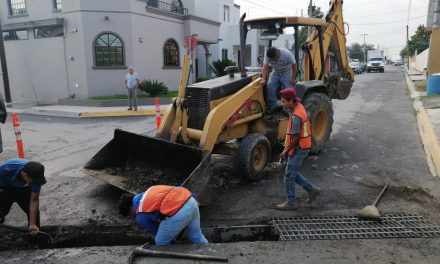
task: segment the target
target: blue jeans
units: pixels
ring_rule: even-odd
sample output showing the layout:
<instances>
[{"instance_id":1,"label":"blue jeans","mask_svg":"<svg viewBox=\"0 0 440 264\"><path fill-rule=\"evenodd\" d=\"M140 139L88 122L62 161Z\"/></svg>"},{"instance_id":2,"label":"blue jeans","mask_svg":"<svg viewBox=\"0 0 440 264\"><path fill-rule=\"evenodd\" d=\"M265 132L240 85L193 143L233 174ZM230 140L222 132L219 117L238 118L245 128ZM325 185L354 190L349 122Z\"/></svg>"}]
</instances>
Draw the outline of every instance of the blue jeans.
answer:
<instances>
[{"instance_id":1,"label":"blue jeans","mask_svg":"<svg viewBox=\"0 0 440 264\"><path fill-rule=\"evenodd\" d=\"M292 86L291 82L291 78L292 72L290 71L287 73L283 74L279 74L272 72L267 83L266 89L267 93L267 103L269 108L275 107L278 105L277 100L277 92L280 88L282 89L287 88Z\"/></svg>"},{"instance_id":2,"label":"blue jeans","mask_svg":"<svg viewBox=\"0 0 440 264\"><path fill-rule=\"evenodd\" d=\"M195 199L192 196L177 213L171 217L165 220L160 223L158 231L155 237L156 245L169 245L172 240L185 228L188 236L194 244L207 244L208 242L204 236L201 231L200 224L200 215L198 205Z\"/></svg>"},{"instance_id":3,"label":"blue jeans","mask_svg":"<svg viewBox=\"0 0 440 264\"><path fill-rule=\"evenodd\" d=\"M298 147L296 147L294 156L288 158L284 179L285 187L287 198L288 203L293 204L296 202L295 187L295 182L302 187L308 192L312 191L316 188L311 184L308 181L299 171L301 165L304 158L308 156L309 150L302 150Z\"/></svg>"}]
</instances>

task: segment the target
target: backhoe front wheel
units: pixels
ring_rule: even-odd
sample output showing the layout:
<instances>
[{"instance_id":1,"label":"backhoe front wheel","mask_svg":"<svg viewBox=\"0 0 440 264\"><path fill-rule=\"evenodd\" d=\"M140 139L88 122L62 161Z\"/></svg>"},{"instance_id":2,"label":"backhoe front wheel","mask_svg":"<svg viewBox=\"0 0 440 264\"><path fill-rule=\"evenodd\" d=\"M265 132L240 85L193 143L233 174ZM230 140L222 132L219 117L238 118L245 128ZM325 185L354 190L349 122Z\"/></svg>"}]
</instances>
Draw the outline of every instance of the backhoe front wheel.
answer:
<instances>
[{"instance_id":1,"label":"backhoe front wheel","mask_svg":"<svg viewBox=\"0 0 440 264\"><path fill-rule=\"evenodd\" d=\"M311 129L312 141L312 146L311 153L316 154L320 152L325 146L329 140L332 129L333 121L333 109L332 104L328 96L324 94L320 93L311 93L304 99L303 104L306 108L309 119Z\"/></svg>"},{"instance_id":2,"label":"backhoe front wheel","mask_svg":"<svg viewBox=\"0 0 440 264\"><path fill-rule=\"evenodd\" d=\"M271 149L270 144L268 140L264 135L256 133L252 133L244 137L239 146L237 164L239 168L246 178L252 181L257 181L264 177L264 171L270 159Z\"/></svg>"}]
</instances>

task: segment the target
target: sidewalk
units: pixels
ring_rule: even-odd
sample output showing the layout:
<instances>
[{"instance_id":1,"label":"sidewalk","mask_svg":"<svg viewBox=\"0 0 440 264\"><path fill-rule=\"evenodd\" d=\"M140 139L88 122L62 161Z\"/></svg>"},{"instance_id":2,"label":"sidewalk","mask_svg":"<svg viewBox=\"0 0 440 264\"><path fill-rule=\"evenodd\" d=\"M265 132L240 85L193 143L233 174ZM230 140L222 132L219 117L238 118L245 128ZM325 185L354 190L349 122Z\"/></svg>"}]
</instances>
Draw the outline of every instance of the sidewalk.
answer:
<instances>
[{"instance_id":1,"label":"sidewalk","mask_svg":"<svg viewBox=\"0 0 440 264\"><path fill-rule=\"evenodd\" d=\"M440 95L429 95L425 92L421 92L417 91L414 82L426 80L426 76L416 71L405 69L405 74L411 99L414 99L414 108L417 113L417 121L420 134L425 150L429 167L432 175L435 176L440 176L440 99Z\"/></svg>"},{"instance_id":2,"label":"sidewalk","mask_svg":"<svg viewBox=\"0 0 440 264\"><path fill-rule=\"evenodd\" d=\"M130 116L140 116L155 115L155 106L139 106L137 111L127 111L127 107L93 107L75 106L57 105L37 106L22 104L13 104L12 107L7 107L8 114L13 112L21 114L37 115L58 117L81 118L113 117ZM161 105L161 114L166 109L167 105Z\"/></svg>"}]
</instances>

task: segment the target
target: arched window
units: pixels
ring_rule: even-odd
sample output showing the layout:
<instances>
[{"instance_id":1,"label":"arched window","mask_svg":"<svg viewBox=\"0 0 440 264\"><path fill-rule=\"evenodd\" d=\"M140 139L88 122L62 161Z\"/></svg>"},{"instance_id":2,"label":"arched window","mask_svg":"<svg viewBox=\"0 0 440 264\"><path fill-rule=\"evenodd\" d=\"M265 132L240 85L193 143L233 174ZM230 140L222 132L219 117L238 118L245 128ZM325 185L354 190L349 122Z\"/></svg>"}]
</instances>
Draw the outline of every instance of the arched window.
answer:
<instances>
[{"instance_id":1,"label":"arched window","mask_svg":"<svg viewBox=\"0 0 440 264\"><path fill-rule=\"evenodd\" d=\"M104 33L99 35L96 39L94 43L95 59L95 66L100 67L119 67L124 66L124 50L123 43L120 37L112 33Z\"/></svg>"},{"instance_id":2,"label":"arched window","mask_svg":"<svg viewBox=\"0 0 440 264\"><path fill-rule=\"evenodd\" d=\"M179 49L178 45L176 41L172 39L168 39L164 45L164 51L163 49L164 57L164 66L178 67L180 64L179 53Z\"/></svg>"}]
</instances>

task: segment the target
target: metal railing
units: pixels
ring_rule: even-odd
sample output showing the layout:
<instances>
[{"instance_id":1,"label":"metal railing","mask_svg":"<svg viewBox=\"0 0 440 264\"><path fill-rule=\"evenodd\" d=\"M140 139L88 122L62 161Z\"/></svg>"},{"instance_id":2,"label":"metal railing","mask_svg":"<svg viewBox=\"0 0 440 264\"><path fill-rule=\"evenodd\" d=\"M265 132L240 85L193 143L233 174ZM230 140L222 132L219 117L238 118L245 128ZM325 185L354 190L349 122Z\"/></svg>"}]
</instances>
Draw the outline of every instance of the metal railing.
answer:
<instances>
[{"instance_id":1,"label":"metal railing","mask_svg":"<svg viewBox=\"0 0 440 264\"><path fill-rule=\"evenodd\" d=\"M147 6L149 7L156 8L160 10L172 13L175 13L183 15L187 15L188 13L188 9L181 6L177 4L171 4L169 3L156 0L147 0Z\"/></svg>"}]
</instances>

